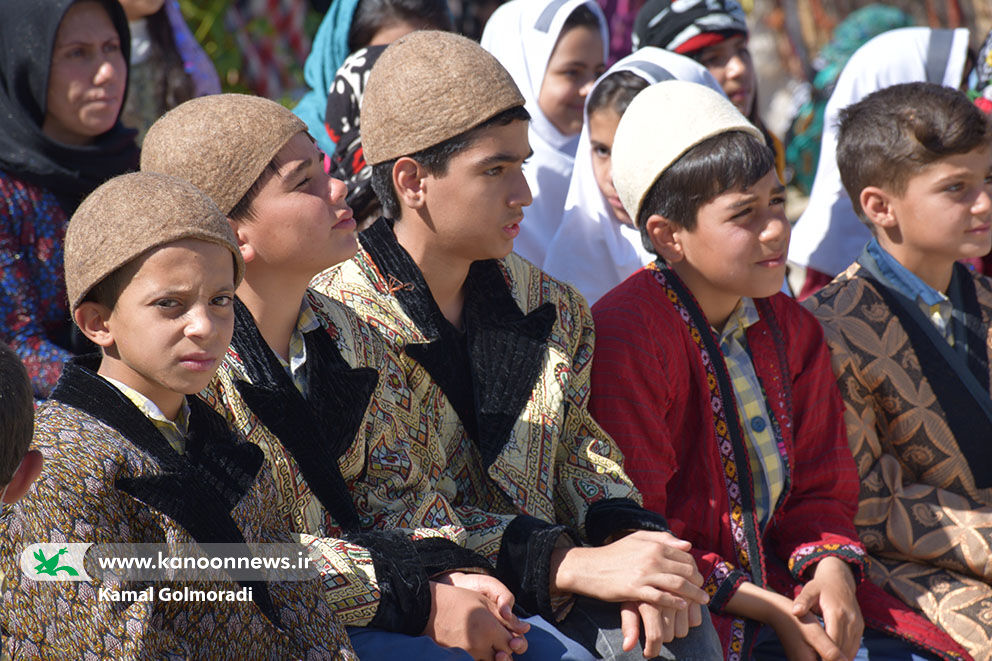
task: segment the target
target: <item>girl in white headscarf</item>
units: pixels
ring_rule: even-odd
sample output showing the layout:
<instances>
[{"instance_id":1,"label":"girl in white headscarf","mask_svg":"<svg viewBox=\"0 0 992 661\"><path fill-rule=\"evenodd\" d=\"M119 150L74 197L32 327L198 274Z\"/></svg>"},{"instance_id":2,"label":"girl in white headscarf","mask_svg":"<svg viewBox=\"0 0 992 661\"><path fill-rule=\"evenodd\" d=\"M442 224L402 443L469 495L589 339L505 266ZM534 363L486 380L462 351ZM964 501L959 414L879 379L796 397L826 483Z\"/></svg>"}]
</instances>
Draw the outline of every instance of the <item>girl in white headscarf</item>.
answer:
<instances>
[{"instance_id":1,"label":"girl in white headscarf","mask_svg":"<svg viewBox=\"0 0 992 661\"><path fill-rule=\"evenodd\" d=\"M857 259L871 235L867 227L860 221L842 184L836 160L837 124L840 110L860 100L872 92L899 83L926 81L955 88L961 88L967 67L969 35L968 29L937 30L921 27L895 29L881 34L866 43L853 54L843 69L825 109L820 157L808 206L793 230L788 258L793 263L806 268L806 278L798 297L800 301L825 285Z\"/></svg>"},{"instance_id":2,"label":"girl in white headscarf","mask_svg":"<svg viewBox=\"0 0 992 661\"><path fill-rule=\"evenodd\" d=\"M497 9L487 23L480 44L498 59L513 77L526 101L526 108L531 116L529 139L533 154L523 167L535 201L525 209L520 233L515 240L515 252L537 265L544 263L547 247L561 220L583 118L584 101L592 84L604 69L608 40L607 25L602 11L594 0L512 0Z\"/></svg>"},{"instance_id":3,"label":"girl in white headscarf","mask_svg":"<svg viewBox=\"0 0 992 661\"><path fill-rule=\"evenodd\" d=\"M549 274L572 284L585 296L590 305L641 267L655 260L655 255L644 248L639 232L620 202L612 183L611 150L616 127L627 106L639 91L652 84L671 78L702 84L723 93L718 83L703 66L687 57L655 47L644 47L613 65L595 84L587 98L585 120L579 140L575 165L568 190L562 222L549 246L543 268Z\"/></svg>"}]
</instances>

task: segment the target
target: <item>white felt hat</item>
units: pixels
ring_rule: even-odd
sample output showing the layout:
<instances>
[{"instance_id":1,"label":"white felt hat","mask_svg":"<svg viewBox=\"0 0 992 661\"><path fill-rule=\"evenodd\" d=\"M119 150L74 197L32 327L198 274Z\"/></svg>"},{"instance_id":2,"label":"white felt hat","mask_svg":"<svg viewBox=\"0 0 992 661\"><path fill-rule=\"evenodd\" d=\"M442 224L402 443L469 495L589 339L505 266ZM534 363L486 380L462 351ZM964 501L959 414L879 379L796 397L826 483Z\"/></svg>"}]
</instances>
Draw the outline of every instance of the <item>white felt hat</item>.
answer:
<instances>
[{"instance_id":1,"label":"white felt hat","mask_svg":"<svg viewBox=\"0 0 992 661\"><path fill-rule=\"evenodd\" d=\"M688 150L710 137L729 131L745 131L763 143L764 137L725 96L704 85L676 80L668 80L650 86L637 94L620 120L612 147L612 170L613 182L622 203L636 223L644 199L656 180Z\"/></svg>"}]
</instances>

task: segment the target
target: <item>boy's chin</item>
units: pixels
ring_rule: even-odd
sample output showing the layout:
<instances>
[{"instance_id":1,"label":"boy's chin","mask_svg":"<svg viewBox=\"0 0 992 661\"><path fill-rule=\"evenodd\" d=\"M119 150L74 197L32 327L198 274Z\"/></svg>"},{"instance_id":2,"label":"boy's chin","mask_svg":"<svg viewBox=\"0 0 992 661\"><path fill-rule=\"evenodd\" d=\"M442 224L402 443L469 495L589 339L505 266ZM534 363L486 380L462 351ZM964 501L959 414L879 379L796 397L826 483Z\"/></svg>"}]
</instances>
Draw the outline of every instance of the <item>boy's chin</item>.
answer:
<instances>
[{"instance_id":1,"label":"boy's chin","mask_svg":"<svg viewBox=\"0 0 992 661\"><path fill-rule=\"evenodd\" d=\"M786 273L784 265L781 269L774 269L778 277L774 277L770 274L759 283L755 282L752 287L749 287L752 293L743 294L753 299L770 297L782 291L785 283L785 277Z\"/></svg>"}]
</instances>

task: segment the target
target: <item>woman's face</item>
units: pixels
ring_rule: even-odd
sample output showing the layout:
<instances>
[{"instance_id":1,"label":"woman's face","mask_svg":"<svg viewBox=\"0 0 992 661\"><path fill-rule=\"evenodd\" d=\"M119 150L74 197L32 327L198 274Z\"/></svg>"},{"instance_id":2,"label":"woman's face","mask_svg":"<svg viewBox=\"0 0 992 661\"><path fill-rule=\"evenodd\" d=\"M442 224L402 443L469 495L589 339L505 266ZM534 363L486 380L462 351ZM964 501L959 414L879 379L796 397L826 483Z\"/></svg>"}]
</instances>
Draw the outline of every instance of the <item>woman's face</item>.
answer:
<instances>
[{"instance_id":1,"label":"woman's face","mask_svg":"<svg viewBox=\"0 0 992 661\"><path fill-rule=\"evenodd\" d=\"M633 222L620 201L612 179L612 147L615 135L621 116L611 107L607 106L596 110L589 115L589 135L593 173L599 189L609 205L616 219L623 224L633 226Z\"/></svg>"},{"instance_id":2,"label":"woman's face","mask_svg":"<svg viewBox=\"0 0 992 661\"><path fill-rule=\"evenodd\" d=\"M127 75L127 65L121 49L119 34L101 4L85 1L72 5L66 13L59 27L53 51L47 91L46 108L42 129L47 136L63 144L80 145L88 144L115 125L123 102Z\"/></svg>"},{"instance_id":3,"label":"woman's face","mask_svg":"<svg viewBox=\"0 0 992 661\"><path fill-rule=\"evenodd\" d=\"M742 34L737 34L711 46L699 50L692 56L712 74L732 102L745 117L751 117L757 88L756 74L748 47L747 37Z\"/></svg>"},{"instance_id":4,"label":"woman's face","mask_svg":"<svg viewBox=\"0 0 992 661\"><path fill-rule=\"evenodd\" d=\"M599 31L583 26L576 26L561 35L551 55L538 97L538 105L553 126L565 135L576 135L582 130L585 98L595 81L604 72L603 42Z\"/></svg>"}]
</instances>

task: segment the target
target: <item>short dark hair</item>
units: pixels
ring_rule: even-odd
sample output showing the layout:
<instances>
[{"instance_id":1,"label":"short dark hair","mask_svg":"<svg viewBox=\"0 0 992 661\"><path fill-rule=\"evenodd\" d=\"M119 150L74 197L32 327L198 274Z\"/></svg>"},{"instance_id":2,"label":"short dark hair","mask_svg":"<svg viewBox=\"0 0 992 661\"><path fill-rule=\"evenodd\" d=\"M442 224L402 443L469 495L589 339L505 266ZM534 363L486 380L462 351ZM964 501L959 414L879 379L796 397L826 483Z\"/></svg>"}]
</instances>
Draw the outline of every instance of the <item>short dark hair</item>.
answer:
<instances>
[{"instance_id":1,"label":"short dark hair","mask_svg":"<svg viewBox=\"0 0 992 661\"><path fill-rule=\"evenodd\" d=\"M482 131L495 126L505 126L514 121L529 121L530 115L523 106L515 106L497 114L476 126L464 132L435 145L422 150L408 156L424 167L427 172L433 176L445 176L451 158L471 147ZM386 218L398 219L400 214L400 205L393 186L392 175L397 158L372 166L371 185L382 206L382 213Z\"/></svg>"},{"instance_id":2,"label":"short dark hair","mask_svg":"<svg viewBox=\"0 0 992 661\"><path fill-rule=\"evenodd\" d=\"M4 343L0 341L0 491L8 484L27 451L32 438L34 421L33 392L30 380L22 362L14 350Z\"/></svg>"},{"instance_id":3,"label":"short dark hair","mask_svg":"<svg viewBox=\"0 0 992 661\"><path fill-rule=\"evenodd\" d=\"M132 279L137 271L139 259L143 255L139 255L117 268L94 285L83 298L81 302L95 302L112 311L115 307L121 293Z\"/></svg>"},{"instance_id":4,"label":"short dark hair","mask_svg":"<svg viewBox=\"0 0 992 661\"><path fill-rule=\"evenodd\" d=\"M593 30L598 33L601 28L601 19L585 4L576 7L566 19L559 34L559 39L570 30L577 27L585 27Z\"/></svg>"},{"instance_id":5,"label":"short dark hair","mask_svg":"<svg viewBox=\"0 0 992 661\"><path fill-rule=\"evenodd\" d=\"M860 203L861 192L868 186L877 186L898 195L903 194L910 179L934 162L951 155L966 153L992 142L989 118L961 92L948 87L924 82L915 82L890 86L874 92L840 112L836 159L842 182L859 217L870 227Z\"/></svg>"},{"instance_id":6,"label":"short dark hair","mask_svg":"<svg viewBox=\"0 0 992 661\"><path fill-rule=\"evenodd\" d=\"M649 85L648 81L634 72L625 70L612 73L605 77L594 89L590 95L587 104L587 115L590 116L595 112L608 107L618 114L622 116L635 96Z\"/></svg>"},{"instance_id":7,"label":"short dark hair","mask_svg":"<svg viewBox=\"0 0 992 661\"><path fill-rule=\"evenodd\" d=\"M698 209L726 191L749 188L775 168L775 159L772 150L762 141L744 131L727 131L706 139L689 149L661 174L646 194L637 218L643 243L650 252L655 252L646 228L647 219L654 214L662 215L674 226L691 231L696 228Z\"/></svg>"},{"instance_id":8,"label":"short dark hair","mask_svg":"<svg viewBox=\"0 0 992 661\"><path fill-rule=\"evenodd\" d=\"M348 42L349 52L354 52L369 45L376 32L383 28L399 22L407 22L445 31L453 31L452 17L446 0L360 0L355 9L349 32Z\"/></svg>"},{"instance_id":9,"label":"short dark hair","mask_svg":"<svg viewBox=\"0 0 992 661\"><path fill-rule=\"evenodd\" d=\"M252 207L254 200L269 178L277 174L282 163L274 156L242 197L231 209L227 214L228 217L236 222L250 222L256 220Z\"/></svg>"}]
</instances>

